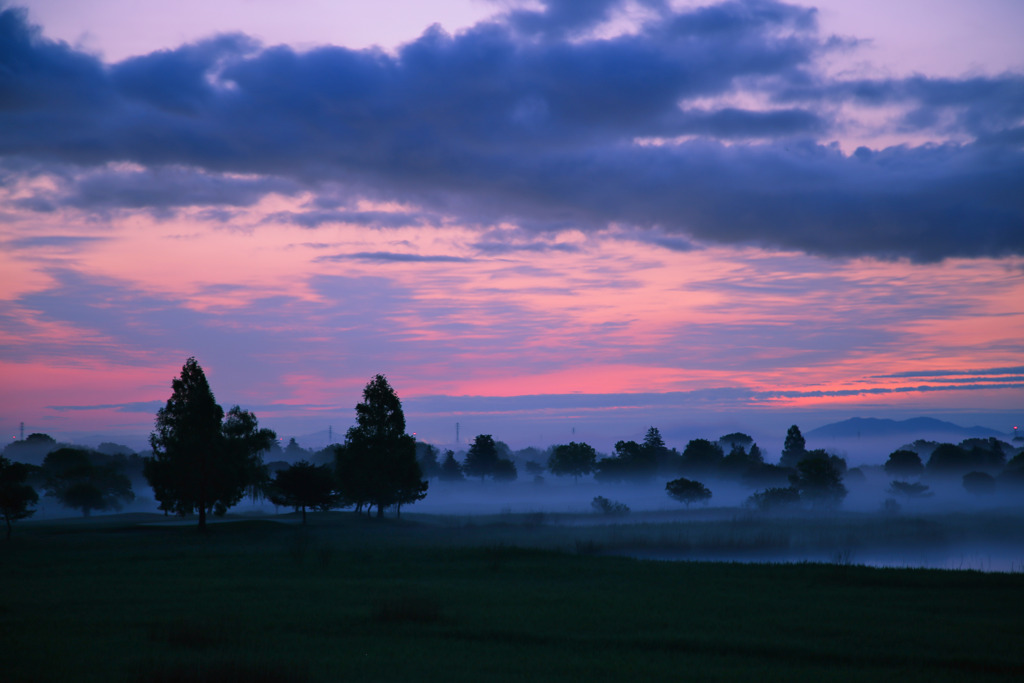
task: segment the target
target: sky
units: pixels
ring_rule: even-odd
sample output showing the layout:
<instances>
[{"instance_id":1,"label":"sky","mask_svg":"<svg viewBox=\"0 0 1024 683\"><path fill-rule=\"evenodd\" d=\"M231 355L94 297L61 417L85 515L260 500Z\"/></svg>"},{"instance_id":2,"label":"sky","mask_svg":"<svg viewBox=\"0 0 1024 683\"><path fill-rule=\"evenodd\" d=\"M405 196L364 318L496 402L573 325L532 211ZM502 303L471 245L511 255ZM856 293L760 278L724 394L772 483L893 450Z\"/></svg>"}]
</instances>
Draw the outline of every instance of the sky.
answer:
<instances>
[{"instance_id":1,"label":"sky","mask_svg":"<svg viewBox=\"0 0 1024 683\"><path fill-rule=\"evenodd\" d=\"M102 434L140 448L187 357L197 357L220 403L251 409L264 425L311 445L344 435L367 381L383 372L404 402L410 432L446 447L486 432L516 448L584 439L604 451L657 425L671 447L737 430L781 437L793 421L806 429L849 417L933 417L1009 431L1024 420L1024 184L1024 5L1014 0L817 2L534 1L356 2L318 0L146 3L129 0L36 0L0 5L0 428L11 439L20 428L70 439Z\"/></svg>"}]
</instances>

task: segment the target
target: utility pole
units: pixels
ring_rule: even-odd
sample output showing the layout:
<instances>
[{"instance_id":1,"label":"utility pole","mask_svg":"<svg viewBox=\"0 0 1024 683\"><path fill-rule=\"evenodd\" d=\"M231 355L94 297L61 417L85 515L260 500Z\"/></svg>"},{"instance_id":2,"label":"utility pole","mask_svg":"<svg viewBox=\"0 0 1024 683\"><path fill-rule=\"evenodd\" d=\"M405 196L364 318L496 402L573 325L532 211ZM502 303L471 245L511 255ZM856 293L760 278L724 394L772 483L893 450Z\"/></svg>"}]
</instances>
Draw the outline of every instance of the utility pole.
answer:
<instances>
[{"instance_id":1,"label":"utility pole","mask_svg":"<svg viewBox=\"0 0 1024 683\"><path fill-rule=\"evenodd\" d=\"M23 441L24 439L24 423L23 420L20 424L20 435L19 440Z\"/></svg>"},{"instance_id":2,"label":"utility pole","mask_svg":"<svg viewBox=\"0 0 1024 683\"><path fill-rule=\"evenodd\" d=\"M460 445L460 437L459 432L460 428L460 425L457 421L456 426L456 446Z\"/></svg>"}]
</instances>

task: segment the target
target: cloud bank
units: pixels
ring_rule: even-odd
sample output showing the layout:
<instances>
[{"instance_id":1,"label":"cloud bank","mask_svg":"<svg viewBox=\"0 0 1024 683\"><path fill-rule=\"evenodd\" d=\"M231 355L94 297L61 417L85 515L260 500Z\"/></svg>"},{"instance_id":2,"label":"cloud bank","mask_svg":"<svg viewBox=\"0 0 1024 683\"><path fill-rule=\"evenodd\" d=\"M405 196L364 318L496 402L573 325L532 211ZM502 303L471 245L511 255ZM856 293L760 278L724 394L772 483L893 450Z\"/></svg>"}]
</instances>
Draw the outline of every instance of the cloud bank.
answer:
<instances>
[{"instance_id":1,"label":"cloud bank","mask_svg":"<svg viewBox=\"0 0 1024 683\"><path fill-rule=\"evenodd\" d=\"M831 53L855 48L855 41L820 34L814 10L765 0L678 10L651 0L633 25L610 31L622 2L580 3L548 0L538 9L514 9L452 36L436 27L392 52L328 46L301 52L287 46L264 46L244 35L225 35L108 64L74 47L47 39L20 8L0 9L0 186L21 187L16 208L42 213L71 209L99 214L124 209L170 212L187 207L214 209L250 206L270 195L312 194L308 212L275 217L314 229L325 221L344 220L354 198L403 202L468 225L514 224L533 232L628 230L682 250L697 242L763 246L834 257L905 258L916 261L1024 254L1024 75L1013 73L962 78L848 79L829 77L820 65ZM874 121L879 138L901 137L907 144L844 152L839 143L864 125L851 111ZM379 224L390 217L353 212L352 222Z\"/></svg>"}]
</instances>

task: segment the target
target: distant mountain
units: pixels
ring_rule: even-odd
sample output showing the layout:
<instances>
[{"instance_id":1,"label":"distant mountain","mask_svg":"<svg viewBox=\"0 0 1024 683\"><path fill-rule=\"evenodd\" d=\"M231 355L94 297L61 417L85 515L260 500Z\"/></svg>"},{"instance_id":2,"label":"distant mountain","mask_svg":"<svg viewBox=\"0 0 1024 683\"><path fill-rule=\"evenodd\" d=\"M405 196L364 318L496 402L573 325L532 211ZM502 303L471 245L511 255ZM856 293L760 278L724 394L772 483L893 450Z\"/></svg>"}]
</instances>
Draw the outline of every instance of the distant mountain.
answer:
<instances>
[{"instance_id":1,"label":"distant mountain","mask_svg":"<svg viewBox=\"0 0 1024 683\"><path fill-rule=\"evenodd\" d=\"M865 438L899 436L960 441L967 438L982 438L995 437L1008 440L1008 434L980 426L963 427L950 422L926 417L919 417L900 421L888 419L868 418L854 418L816 428L807 432L805 436L821 438Z\"/></svg>"}]
</instances>

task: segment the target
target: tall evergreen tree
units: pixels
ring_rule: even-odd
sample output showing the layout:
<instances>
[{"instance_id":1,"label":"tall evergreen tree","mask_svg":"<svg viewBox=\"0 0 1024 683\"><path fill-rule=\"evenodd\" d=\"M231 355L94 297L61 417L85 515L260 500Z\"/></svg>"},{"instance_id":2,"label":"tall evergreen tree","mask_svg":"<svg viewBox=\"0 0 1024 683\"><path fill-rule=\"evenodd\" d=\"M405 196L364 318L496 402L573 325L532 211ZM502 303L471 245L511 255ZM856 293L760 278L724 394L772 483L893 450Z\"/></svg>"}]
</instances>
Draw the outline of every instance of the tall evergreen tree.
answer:
<instances>
[{"instance_id":1,"label":"tall evergreen tree","mask_svg":"<svg viewBox=\"0 0 1024 683\"><path fill-rule=\"evenodd\" d=\"M364 388L363 401L356 406L356 424L347 431L345 445L339 449L336 464L341 492L344 498L357 504L363 503L377 507L377 517L383 516L384 509L395 504L400 512L400 505L412 503L425 497L428 485L416 460L415 438L405 432L406 423L400 400L384 376L377 374Z\"/></svg>"},{"instance_id":2,"label":"tall evergreen tree","mask_svg":"<svg viewBox=\"0 0 1024 683\"><path fill-rule=\"evenodd\" d=\"M807 453L805 440L798 426L793 424L787 432L779 464L784 467L795 468Z\"/></svg>"},{"instance_id":3,"label":"tall evergreen tree","mask_svg":"<svg viewBox=\"0 0 1024 683\"><path fill-rule=\"evenodd\" d=\"M225 421L224 411L217 403L202 369L194 358L188 359L182 369L181 377L172 381L172 394L166 405L158 411L154 430L149 439L154 455L145 461L144 473L162 510L184 515L197 510L199 517L199 528L205 531L207 512L212 511L219 515L241 500L249 483L261 475L262 463L261 452L268 449L277 436L270 429L259 429L255 416L237 407L232 408Z\"/></svg>"},{"instance_id":4,"label":"tall evergreen tree","mask_svg":"<svg viewBox=\"0 0 1024 683\"><path fill-rule=\"evenodd\" d=\"M420 465L424 478L428 479L439 477L441 473L441 464L438 458L439 453L437 448L431 444L420 442L416 442L416 457L417 461Z\"/></svg>"},{"instance_id":5,"label":"tall evergreen tree","mask_svg":"<svg viewBox=\"0 0 1024 683\"><path fill-rule=\"evenodd\" d=\"M479 476L482 482L486 476L493 475L498 463L499 456L495 442L491 435L480 434L476 436L467 454L462 466L463 472L468 476Z\"/></svg>"},{"instance_id":6,"label":"tall evergreen tree","mask_svg":"<svg viewBox=\"0 0 1024 683\"><path fill-rule=\"evenodd\" d=\"M443 463L441 464L440 479L448 481L463 481L464 477L461 466L455 458L453 450L449 449L445 453L445 457Z\"/></svg>"},{"instance_id":7,"label":"tall evergreen tree","mask_svg":"<svg viewBox=\"0 0 1024 683\"><path fill-rule=\"evenodd\" d=\"M671 450L666 446L658 428L651 426L647 431L641 445L647 457L655 463L656 468L659 472L664 473L677 469L681 463L677 453Z\"/></svg>"}]
</instances>

